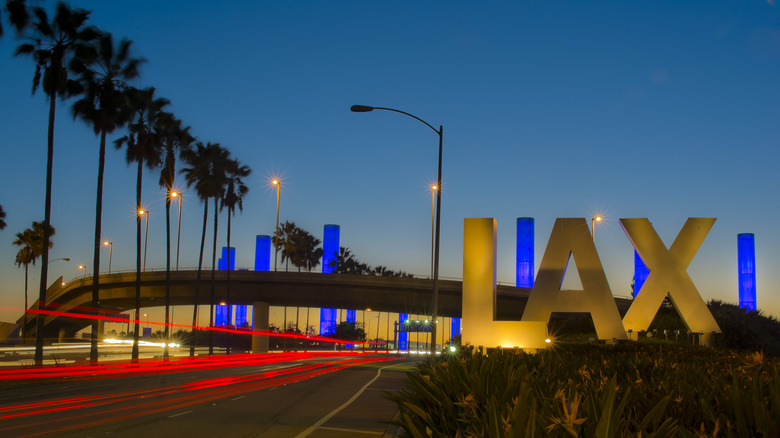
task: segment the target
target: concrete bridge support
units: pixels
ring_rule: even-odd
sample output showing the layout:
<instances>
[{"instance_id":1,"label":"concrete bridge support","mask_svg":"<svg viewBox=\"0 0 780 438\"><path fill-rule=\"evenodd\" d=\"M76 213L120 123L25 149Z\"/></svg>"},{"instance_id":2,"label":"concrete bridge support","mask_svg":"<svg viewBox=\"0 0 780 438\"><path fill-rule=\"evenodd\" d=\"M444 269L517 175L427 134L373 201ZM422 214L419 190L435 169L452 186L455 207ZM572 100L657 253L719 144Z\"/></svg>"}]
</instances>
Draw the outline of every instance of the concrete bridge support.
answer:
<instances>
[{"instance_id":1,"label":"concrete bridge support","mask_svg":"<svg viewBox=\"0 0 780 438\"><path fill-rule=\"evenodd\" d=\"M270 307L267 302L253 302L253 331L268 330L269 326L269 311ZM252 353L267 353L269 349L269 336L253 334L252 339Z\"/></svg>"}]
</instances>

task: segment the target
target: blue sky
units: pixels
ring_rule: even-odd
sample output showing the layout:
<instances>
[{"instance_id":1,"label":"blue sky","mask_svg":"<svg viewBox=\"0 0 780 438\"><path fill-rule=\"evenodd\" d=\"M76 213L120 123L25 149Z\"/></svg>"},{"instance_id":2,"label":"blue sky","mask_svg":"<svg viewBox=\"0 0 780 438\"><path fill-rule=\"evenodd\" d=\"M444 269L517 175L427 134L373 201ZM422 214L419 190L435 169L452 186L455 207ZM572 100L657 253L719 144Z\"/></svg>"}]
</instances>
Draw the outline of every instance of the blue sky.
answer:
<instances>
[{"instance_id":1,"label":"blue sky","mask_svg":"<svg viewBox=\"0 0 780 438\"><path fill-rule=\"evenodd\" d=\"M349 113L350 104L397 107L444 129L441 273L459 279L462 268L462 224L465 217L495 217L498 222L499 282L513 283L515 218L536 217L537 268L555 218L606 216L595 238L614 295L629 295L632 275L632 248L619 225L619 217L648 217L668 247L688 217L719 218L688 271L704 299L737 300L736 235L745 231L756 234L759 309L779 316L778 160L780 77L780 12L772 1L541 2L383 1L299 2L111 1L73 1L69 3L93 11L90 23L134 42L135 54L148 60L135 87L154 86L200 140L220 143L253 169L243 213L233 219L238 267L253 267L254 235L272 233L275 217L275 194L266 184L273 173L283 178L280 220L291 220L321 238L323 224L340 224L342 240L363 262L426 275L430 265L430 183L436 179L437 135L413 119L387 112ZM8 228L0 234L0 307L21 307L24 273L14 265L13 235L43 217L47 107L43 94L29 95L34 68L30 59L11 56L17 43L9 30L0 41L0 151L0 201L7 213ZM78 276L77 264L91 266L98 140L89 128L69 115L71 101L58 104L52 222L57 230L50 258L70 257L51 265L50 278ZM107 157L103 224L104 238L114 241L113 270L134 268L135 170L124 163L124 153L110 149ZM158 172L146 172L143 198L151 212L149 266L164 267L164 192L157 185ZM182 233L182 268L196 266L203 205L185 193ZM37 293L38 268L31 270L31 296ZM0 320L15 320L18 314L0 308ZM227 240L221 227L219 246ZM107 270L108 253L100 264Z\"/></svg>"}]
</instances>

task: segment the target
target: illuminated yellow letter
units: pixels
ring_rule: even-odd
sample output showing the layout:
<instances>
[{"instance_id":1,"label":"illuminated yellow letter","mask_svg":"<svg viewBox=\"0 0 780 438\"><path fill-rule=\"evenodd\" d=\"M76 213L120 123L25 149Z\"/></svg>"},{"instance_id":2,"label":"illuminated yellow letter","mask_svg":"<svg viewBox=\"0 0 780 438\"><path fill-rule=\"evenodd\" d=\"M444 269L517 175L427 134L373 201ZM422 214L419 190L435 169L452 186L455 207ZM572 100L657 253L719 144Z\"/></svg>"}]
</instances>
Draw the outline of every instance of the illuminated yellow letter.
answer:
<instances>
[{"instance_id":1,"label":"illuminated yellow letter","mask_svg":"<svg viewBox=\"0 0 780 438\"><path fill-rule=\"evenodd\" d=\"M541 321L548 322L552 312L586 312L591 314L597 334L600 339L626 339L626 333L621 322L619 313L606 278L585 218L558 218L555 223L527 304L522 317L522 321ZM573 255L583 290L561 290L568 261Z\"/></svg>"},{"instance_id":2,"label":"illuminated yellow letter","mask_svg":"<svg viewBox=\"0 0 780 438\"><path fill-rule=\"evenodd\" d=\"M496 285L496 221L492 218L477 218L464 220L462 321L461 332L463 344L469 343L474 346L497 347L518 347L526 349L546 348L547 322L495 321Z\"/></svg>"},{"instance_id":3,"label":"illuminated yellow letter","mask_svg":"<svg viewBox=\"0 0 780 438\"><path fill-rule=\"evenodd\" d=\"M720 329L689 276L686 270L716 220L715 218L689 218L668 251L647 218L633 218L631 219L620 219L620 223L632 244L650 271L646 280L623 319L624 327L635 331L646 330L655 316L664 299L668 295L687 327L694 332L703 332L708 335L712 332L720 333Z\"/></svg>"}]
</instances>

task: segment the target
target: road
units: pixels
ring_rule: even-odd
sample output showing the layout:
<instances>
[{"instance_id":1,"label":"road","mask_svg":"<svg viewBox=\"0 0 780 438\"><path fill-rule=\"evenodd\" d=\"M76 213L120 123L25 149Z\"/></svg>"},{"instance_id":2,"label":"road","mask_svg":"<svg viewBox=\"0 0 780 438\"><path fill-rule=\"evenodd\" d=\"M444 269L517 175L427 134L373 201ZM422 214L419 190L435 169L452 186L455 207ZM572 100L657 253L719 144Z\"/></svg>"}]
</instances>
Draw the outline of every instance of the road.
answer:
<instances>
[{"instance_id":1,"label":"road","mask_svg":"<svg viewBox=\"0 0 780 438\"><path fill-rule=\"evenodd\" d=\"M176 360L104 363L91 367L75 367L21 368L0 370L0 437L46 436L69 437L208 437L332 437L348 435L352 437L374 437L383 435L396 411L395 405L384 397L383 391L396 391L402 387L404 372L414 368L415 362L407 358L381 354L285 353L257 355L238 355Z\"/></svg>"}]
</instances>

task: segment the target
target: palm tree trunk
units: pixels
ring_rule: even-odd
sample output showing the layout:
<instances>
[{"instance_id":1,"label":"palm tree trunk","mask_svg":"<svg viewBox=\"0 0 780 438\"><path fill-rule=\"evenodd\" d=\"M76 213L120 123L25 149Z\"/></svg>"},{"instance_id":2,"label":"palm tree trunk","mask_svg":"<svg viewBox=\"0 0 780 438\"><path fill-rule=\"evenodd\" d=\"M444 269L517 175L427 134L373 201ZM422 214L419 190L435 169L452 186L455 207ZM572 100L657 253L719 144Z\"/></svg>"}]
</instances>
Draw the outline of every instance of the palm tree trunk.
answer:
<instances>
[{"instance_id":1,"label":"palm tree trunk","mask_svg":"<svg viewBox=\"0 0 780 438\"><path fill-rule=\"evenodd\" d=\"M27 334L27 321L28 299L28 270L29 264L25 264L25 298L23 319L22 334L22 344L26 344Z\"/></svg>"},{"instance_id":2,"label":"palm tree trunk","mask_svg":"<svg viewBox=\"0 0 780 438\"><path fill-rule=\"evenodd\" d=\"M230 263L231 259L230 257L231 251L231 221L232 211L229 207L228 212L227 237L227 284L226 300L227 310L227 325L230 326L231 324L231 314L230 291L231 293L230 284L230 275L231 267ZM230 353L230 341L231 337L229 333L226 338L227 343L226 346L226 354L229 355Z\"/></svg>"},{"instance_id":3,"label":"palm tree trunk","mask_svg":"<svg viewBox=\"0 0 780 438\"><path fill-rule=\"evenodd\" d=\"M198 304L201 275L202 270L203 256L206 233L208 210L208 199L205 199L204 206L204 214L200 249L196 280L196 285L194 297L194 301L192 325L192 332L194 332L197 325L198 311ZM194 345L190 347L190 357L194 356L195 349Z\"/></svg>"},{"instance_id":4,"label":"palm tree trunk","mask_svg":"<svg viewBox=\"0 0 780 438\"><path fill-rule=\"evenodd\" d=\"M218 221L218 198L214 197L215 210L214 215L214 227L213 242L212 263L211 276L210 299L210 328L214 326L214 311L215 289L215 277L216 261L217 243ZM209 356L213 355L214 340L213 335L213 330L209 330Z\"/></svg>"},{"instance_id":5,"label":"palm tree trunk","mask_svg":"<svg viewBox=\"0 0 780 438\"><path fill-rule=\"evenodd\" d=\"M101 134L99 154L99 163L96 202L96 212L93 263L92 303L91 304L93 311L97 311L99 304L99 281L100 255L102 215L103 180L105 164L106 142L106 131L102 129ZM94 318L91 324L90 361L96 364L98 357L97 343L98 341L98 319ZM38 325L42 325L40 321Z\"/></svg>"},{"instance_id":6,"label":"palm tree trunk","mask_svg":"<svg viewBox=\"0 0 780 438\"><path fill-rule=\"evenodd\" d=\"M54 127L56 104L56 92L50 96L50 105L48 125L47 146L47 160L45 204L43 241L41 275L39 292L38 309L46 305L46 296L49 255L51 207L51 202L53 158ZM44 329L44 317L37 313L36 318L36 337L35 360L36 365L42 365L43 357Z\"/></svg>"},{"instance_id":7,"label":"palm tree trunk","mask_svg":"<svg viewBox=\"0 0 780 438\"><path fill-rule=\"evenodd\" d=\"M168 186L166 200L166 272L165 295L165 318L164 341L163 358L166 359L169 357L169 347L170 325L171 321L169 320L170 314L170 300L171 276L170 262L171 258L170 225L170 211L171 201L170 196L171 190Z\"/></svg>"},{"instance_id":8,"label":"palm tree trunk","mask_svg":"<svg viewBox=\"0 0 780 438\"><path fill-rule=\"evenodd\" d=\"M137 233L136 240L137 247L136 254L136 278L135 299L134 328L133 343L131 359L136 361L139 357L139 339L140 323L139 318L140 312L141 290L141 254L142 216L140 213L142 206L141 202L142 188L142 179L143 159L141 156L138 161L137 178L137 191L136 195L137 207L136 213L137 219L137 225L136 229Z\"/></svg>"}]
</instances>

